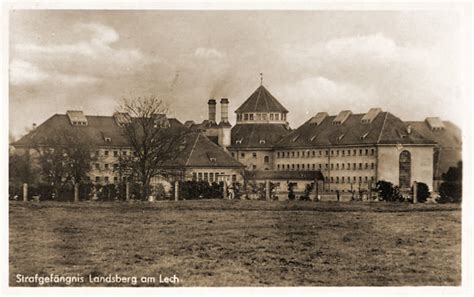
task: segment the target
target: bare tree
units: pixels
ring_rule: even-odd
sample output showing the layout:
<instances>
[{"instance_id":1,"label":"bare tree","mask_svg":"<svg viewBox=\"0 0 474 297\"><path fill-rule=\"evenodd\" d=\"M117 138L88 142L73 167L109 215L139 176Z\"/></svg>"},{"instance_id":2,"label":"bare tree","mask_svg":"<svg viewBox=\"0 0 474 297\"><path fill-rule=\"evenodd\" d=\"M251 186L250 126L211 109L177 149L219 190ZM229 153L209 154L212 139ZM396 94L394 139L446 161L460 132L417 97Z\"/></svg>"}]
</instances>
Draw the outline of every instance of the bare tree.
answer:
<instances>
[{"instance_id":1,"label":"bare tree","mask_svg":"<svg viewBox=\"0 0 474 297\"><path fill-rule=\"evenodd\" d=\"M91 142L87 135L78 129L68 130L59 128L54 130L46 136L34 140L34 148L37 153L35 162L37 163L42 181L47 183L52 186L56 199L60 198L61 193L67 186L87 180L87 175L95 158L92 152Z\"/></svg>"},{"instance_id":2,"label":"bare tree","mask_svg":"<svg viewBox=\"0 0 474 297\"><path fill-rule=\"evenodd\" d=\"M146 199L150 192L150 184L153 177L168 176L170 173L169 166L177 159L184 147L185 138L189 130L183 126L173 127L166 116L167 109L163 102L155 96L148 96L129 99L124 99L122 104L118 108L118 112L122 117L122 124L124 128L124 132L133 150L133 155L127 158L122 159L122 166L129 167L130 175L138 180L141 185L141 198Z\"/></svg>"}]
</instances>

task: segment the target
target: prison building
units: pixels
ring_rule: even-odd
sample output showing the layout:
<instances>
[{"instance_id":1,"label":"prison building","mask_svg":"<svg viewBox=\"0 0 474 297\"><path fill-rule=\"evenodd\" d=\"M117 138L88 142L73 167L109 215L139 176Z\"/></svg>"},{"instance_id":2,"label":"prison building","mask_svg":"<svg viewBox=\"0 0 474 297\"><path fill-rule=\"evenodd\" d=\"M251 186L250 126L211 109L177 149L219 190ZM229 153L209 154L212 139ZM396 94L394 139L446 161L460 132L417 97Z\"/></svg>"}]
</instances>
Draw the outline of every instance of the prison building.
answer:
<instances>
[{"instance_id":1,"label":"prison building","mask_svg":"<svg viewBox=\"0 0 474 297\"><path fill-rule=\"evenodd\" d=\"M90 144L94 158L88 177L90 181L100 184L111 184L126 180L128 178L122 175L118 169L120 156L133 155L134 151L124 130L124 125L133 119L126 114L116 113L112 116L87 116L81 111L69 111L65 114L55 114L33 130L13 144L18 154L27 153L35 157L37 147L50 148L60 145L71 145L67 143L59 143L51 140L64 139L55 137L59 132L65 135L77 135L86 139ZM181 152L173 164L165 164L169 168L179 168L184 171L184 176L189 180L193 179L195 172L197 177L203 175L203 180L214 181L224 178L238 180L242 179L240 169L243 165L234 159L221 147L213 142L201 132L189 132L180 147ZM168 118L164 115L156 115L156 124L163 128L174 130L178 133L182 129L187 129L180 121L174 118ZM152 181L161 183L161 179L157 178Z\"/></svg>"},{"instance_id":2,"label":"prison building","mask_svg":"<svg viewBox=\"0 0 474 297\"><path fill-rule=\"evenodd\" d=\"M287 121L288 110L261 84L236 111L236 123L231 132L231 141L228 149L234 158L242 163L246 166L246 170L274 170L273 149L274 144L291 131Z\"/></svg>"},{"instance_id":3,"label":"prison building","mask_svg":"<svg viewBox=\"0 0 474 297\"><path fill-rule=\"evenodd\" d=\"M414 181L426 183L432 190L433 184L433 150L436 144L432 140L425 138L408 124L404 122L389 112L384 112L379 108L374 108L363 114L354 114L349 110L345 110L336 115L331 116L324 112L318 113L296 129L290 132L274 145L274 168L278 171L293 171L320 170L324 176L324 191L355 191L368 189L371 184L379 180L389 181L403 189L409 189Z\"/></svg>"},{"instance_id":4,"label":"prison building","mask_svg":"<svg viewBox=\"0 0 474 297\"><path fill-rule=\"evenodd\" d=\"M447 121L443 121L437 117L428 117L423 121L411 121L407 122L410 126L424 137L437 143L434 148L433 167L434 190L436 190L442 181L442 174L447 172L450 167L457 167L458 162L462 161L462 134L460 128L451 122Z\"/></svg>"}]
</instances>

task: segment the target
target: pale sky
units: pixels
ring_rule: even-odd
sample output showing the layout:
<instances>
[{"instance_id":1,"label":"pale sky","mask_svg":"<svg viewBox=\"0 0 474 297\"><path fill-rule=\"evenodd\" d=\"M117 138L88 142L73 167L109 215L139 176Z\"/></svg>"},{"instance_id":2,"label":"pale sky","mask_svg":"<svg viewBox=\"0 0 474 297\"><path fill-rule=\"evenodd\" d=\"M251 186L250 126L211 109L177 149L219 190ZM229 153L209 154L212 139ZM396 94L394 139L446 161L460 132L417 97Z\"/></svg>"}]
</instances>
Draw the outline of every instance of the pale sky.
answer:
<instances>
[{"instance_id":1,"label":"pale sky","mask_svg":"<svg viewBox=\"0 0 474 297\"><path fill-rule=\"evenodd\" d=\"M235 123L234 111L260 84L259 72L264 72L264 86L290 111L288 117L291 127L295 128L318 112L324 111L334 114L347 109L360 114L372 107L379 107L405 120L423 120L428 116L438 116L462 127L465 104L461 100L466 61L463 48L467 35L459 12L449 10L439 11L138 11L84 11L76 10L38 11L16 10L10 12L10 131L18 137L33 123L40 124L55 113L64 113L69 109L81 109L90 115L111 115L122 97L153 94L168 102L171 115L183 122L189 120L201 121L207 117L207 100L212 97L218 100L222 97L230 98L230 120Z\"/></svg>"}]
</instances>

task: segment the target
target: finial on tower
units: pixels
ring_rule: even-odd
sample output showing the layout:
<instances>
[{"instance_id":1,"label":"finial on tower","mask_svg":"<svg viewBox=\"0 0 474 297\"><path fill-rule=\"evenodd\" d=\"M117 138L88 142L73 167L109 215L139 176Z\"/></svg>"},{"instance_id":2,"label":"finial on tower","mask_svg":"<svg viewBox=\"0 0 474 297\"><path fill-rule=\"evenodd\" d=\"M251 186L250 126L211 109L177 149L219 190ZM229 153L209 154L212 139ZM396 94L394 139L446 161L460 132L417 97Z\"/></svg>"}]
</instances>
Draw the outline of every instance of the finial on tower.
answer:
<instances>
[{"instance_id":1,"label":"finial on tower","mask_svg":"<svg viewBox=\"0 0 474 297\"><path fill-rule=\"evenodd\" d=\"M263 73L260 73L260 77L261 87L263 84Z\"/></svg>"}]
</instances>

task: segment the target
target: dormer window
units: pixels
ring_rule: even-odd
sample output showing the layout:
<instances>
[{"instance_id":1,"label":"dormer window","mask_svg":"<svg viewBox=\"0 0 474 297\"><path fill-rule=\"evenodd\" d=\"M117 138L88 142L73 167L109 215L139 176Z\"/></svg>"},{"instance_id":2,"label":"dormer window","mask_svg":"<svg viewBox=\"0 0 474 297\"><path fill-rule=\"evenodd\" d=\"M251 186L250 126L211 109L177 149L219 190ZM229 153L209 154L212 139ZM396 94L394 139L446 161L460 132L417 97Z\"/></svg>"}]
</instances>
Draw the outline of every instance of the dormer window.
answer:
<instances>
[{"instance_id":1,"label":"dormer window","mask_svg":"<svg viewBox=\"0 0 474 297\"><path fill-rule=\"evenodd\" d=\"M311 137L310 140L311 142L315 140L317 136L315 135Z\"/></svg>"},{"instance_id":2,"label":"dormer window","mask_svg":"<svg viewBox=\"0 0 474 297\"><path fill-rule=\"evenodd\" d=\"M292 142L295 142L299 137L299 135L296 135L292 140Z\"/></svg>"},{"instance_id":3,"label":"dormer window","mask_svg":"<svg viewBox=\"0 0 474 297\"><path fill-rule=\"evenodd\" d=\"M241 144L243 139L242 138L237 140L236 139L236 144Z\"/></svg>"},{"instance_id":4,"label":"dormer window","mask_svg":"<svg viewBox=\"0 0 474 297\"><path fill-rule=\"evenodd\" d=\"M106 137L104 138L105 142L110 143L112 142L110 141L112 141L110 137Z\"/></svg>"},{"instance_id":5,"label":"dormer window","mask_svg":"<svg viewBox=\"0 0 474 297\"><path fill-rule=\"evenodd\" d=\"M343 134L338 137L337 138L338 141L340 141L344 138L345 134Z\"/></svg>"},{"instance_id":6,"label":"dormer window","mask_svg":"<svg viewBox=\"0 0 474 297\"><path fill-rule=\"evenodd\" d=\"M262 139L260 140L259 141L260 144L264 144L267 142L263 139Z\"/></svg>"},{"instance_id":7,"label":"dormer window","mask_svg":"<svg viewBox=\"0 0 474 297\"><path fill-rule=\"evenodd\" d=\"M360 138L362 141L364 139L368 136L369 132L367 132L363 134Z\"/></svg>"}]
</instances>

